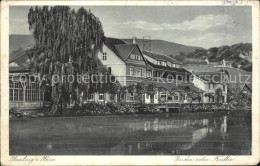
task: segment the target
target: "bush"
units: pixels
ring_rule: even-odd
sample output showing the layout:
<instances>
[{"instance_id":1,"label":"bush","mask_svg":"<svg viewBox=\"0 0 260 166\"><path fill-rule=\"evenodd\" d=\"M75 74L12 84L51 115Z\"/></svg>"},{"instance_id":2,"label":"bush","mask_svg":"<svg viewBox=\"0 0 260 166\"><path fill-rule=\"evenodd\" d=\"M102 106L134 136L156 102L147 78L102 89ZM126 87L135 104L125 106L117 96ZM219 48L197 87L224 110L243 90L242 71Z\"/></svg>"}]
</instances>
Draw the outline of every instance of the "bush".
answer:
<instances>
[{"instance_id":1,"label":"bush","mask_svg":"<svg viewBox=\"0 0 260 166\"><path fill-rule=\"evenodd\" d=\"M20 109L19 109L15 107L14 107L10 109L9 112L9 118L23 118L23 114L21 113Z\"/></svg>"}]
</instances>

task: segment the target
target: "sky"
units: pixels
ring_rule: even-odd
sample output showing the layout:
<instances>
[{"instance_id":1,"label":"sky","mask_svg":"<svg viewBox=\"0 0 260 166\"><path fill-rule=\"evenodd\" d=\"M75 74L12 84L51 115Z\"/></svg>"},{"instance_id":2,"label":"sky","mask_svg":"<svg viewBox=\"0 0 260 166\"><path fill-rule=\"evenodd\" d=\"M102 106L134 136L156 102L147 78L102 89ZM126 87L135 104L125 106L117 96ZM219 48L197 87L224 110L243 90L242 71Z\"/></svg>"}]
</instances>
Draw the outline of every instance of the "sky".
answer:
<instances>
[{"instance_id":1,"label":"sky","mask_svg":"<svg viewBox=\"0 0 260 166\"><path fill-rule=\"evenodd\" d=\"M224 45L230 45L238 43L252 43L252 9L248 6L84 6L84 8L89 9L99 18L103 25L105 36L119 38L133 38L131 37L143 38L143 36L149 36L153 39L159 39L191 46L197 46L205 48L216 47ZM30 6L12 6L10 9L10 27L10 34L30 34L27 21L27 16ZM70 6L78 10L79 6Z\"/></svg>"}]
</instances>

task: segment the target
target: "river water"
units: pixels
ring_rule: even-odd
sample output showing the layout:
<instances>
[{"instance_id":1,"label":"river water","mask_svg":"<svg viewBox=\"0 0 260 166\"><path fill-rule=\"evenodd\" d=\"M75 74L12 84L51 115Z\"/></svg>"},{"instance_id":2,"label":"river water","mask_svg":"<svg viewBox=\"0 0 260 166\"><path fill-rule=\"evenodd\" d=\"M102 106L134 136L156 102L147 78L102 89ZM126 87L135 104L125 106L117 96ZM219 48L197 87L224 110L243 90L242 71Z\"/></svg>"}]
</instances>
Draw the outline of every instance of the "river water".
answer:
<instances>
[{"instance_id":1,"label":"river water","mask_svg":"<svg viewBox=\"0 0 260 166\"><path fill-rule=\"evenodd\" d=\"M10 149L10 155L251 155L251 116L244 113L234 113L230 114L222 113L197 113L173 114L131 115L94 116L82 117L52 117L29 119L20 119L10 120L10 139L9 143Z\"/></svg>"}]
</instances>

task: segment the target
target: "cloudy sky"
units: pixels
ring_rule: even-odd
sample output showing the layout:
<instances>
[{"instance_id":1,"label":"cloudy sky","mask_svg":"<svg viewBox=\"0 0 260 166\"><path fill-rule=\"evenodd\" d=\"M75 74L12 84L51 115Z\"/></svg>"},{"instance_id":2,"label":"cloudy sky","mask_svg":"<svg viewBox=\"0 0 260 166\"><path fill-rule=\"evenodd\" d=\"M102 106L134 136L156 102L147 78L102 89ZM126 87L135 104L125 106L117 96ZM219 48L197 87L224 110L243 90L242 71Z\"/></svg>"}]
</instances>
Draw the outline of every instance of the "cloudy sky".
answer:
<instances>
[{"instance_id":1,"label":"cloudy sky","mask_svg":"<svg viewBox=\"0 0 260 166\"><path fill-rule=\"evenodd\" d=\"M159 39L192 46L198 46L208 48L215 46L228 45L243 42L252 42L252 14L251 7L239 6L228 6L230 7L216 6L207 7L199 6L194 7L174 6L160 6L155 7L147 6L126 6L122 7L108 6L105 7L89 6L84 8L90 9L100 19L103 24L104 31L106 36L120 38L130 38L134 37L141 38L144 36L151 36L152 39ZM18 6L16 7L10 7L10 34L30 34L27 22L27 16L30 6ZM71 7L77 9L80 7Z\"/></svg>"}]
</instances>

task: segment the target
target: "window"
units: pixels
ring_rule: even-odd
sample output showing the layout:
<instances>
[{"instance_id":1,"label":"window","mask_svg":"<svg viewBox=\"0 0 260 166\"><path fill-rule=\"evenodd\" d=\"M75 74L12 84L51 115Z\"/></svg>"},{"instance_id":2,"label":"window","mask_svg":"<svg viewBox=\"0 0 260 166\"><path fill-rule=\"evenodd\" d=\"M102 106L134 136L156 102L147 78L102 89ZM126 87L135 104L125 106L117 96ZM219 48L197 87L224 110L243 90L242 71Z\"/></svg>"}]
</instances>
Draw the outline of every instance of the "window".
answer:
<instances>
[{"instance_id":1,"label":"window","mask_svg":"<svg viewBox=\"0 0 260 166\"><path fill-rule=\"evenodd\" d=\"M115 95L113 94L110 95L110 100L113 101L115 100Z\"/></svg>"},{"instance_id":2,"label":"window","mask_svg":"<svg viewBox=\"0 0 260 166\"><path fill-rule=\"evenodd\" d=\"M169 74L171 75L168 75L168 79L171 80L173 79L173 75Z\"/></svg>"},{"instance_id":3,"label":"window","mask_svg":"<svg viewBox=\"0 0 260 166\"><path fill-rule=\"evenodd\" d=\"M138 68L138 72L137 73L138 77L141 77L142 75L142 69Z\"/></svg>"},{"instance_id":4,"label":"window","mask_svg":"<svg viewBox=\"0 0 260 166\"><path fill-rule=\"evenodd\" d=\"M107 56L105 55L103 55L103 60L107 60Z\"/></svg>"},{"instance_id":5,"label":"window","mask_svg":"<svg viewBox=\"0 0 260 166\"><path fill-rule=\"evenodd\" d=\"M162 65L165 66L166 66L166 62L162 62Z\"/></svg>"},{"instance_id":6,"label":"window","mask_svg":"<svg viewBox=\"0 0 260 166\"><path fill-rule=\"evenodd\" d=\"M94 95L92 94L88 96L88 100L90 101L94 101Z\"/></svg>"},{"instance_id":7,"label":"window","mask_svg":"<svg viewBox=\"0 0 260 166\"><path fill-rule=\"evenodd\" d=\"M227 86L223 85L223 91L225 91L226 87Z\"/></svg>"},{"instance_id":8,"label":"window","mask_svg":"<svg viewBox=\"0 0 260 166\"><path fill-rule=\"evenodd\" d=\"M166 93L165 92L161 92L160 95L161 102L162 101L166 101Z\"/></svg>"},{"instance_id":9,"label":"window","mask_svg":"<svg viewBox=\"0 0 260 166\"><path fill-rule=\"evenodd\" d=\"M42 100L42 92L38 83L30 83L29 86L26 87L26 94L25 92L26 101L38 101Z\"/></svg>"},{"instance_id":10,"label":"window","mask_svg":"<svg viewBox=\"0 0 260 166\"><path fill-rule=\"evenodd\" d=\"M179 100L179 96L177 95L175 95L174 98L174 100L178 101Z\"/></svg>"},{"instance_id":11,"label":"window","mask_svg":"<svg viewBox=\"0 0 260 166\"><path fill-rule=\"evenodd\" d=\"M135 55L133 54L131 54L130 57L130 59L135 59Z\"/></svg>"},{"instance_id":12,"label":"window","mask_svg":"<svg viewBox=\"0 0 260 166\"><path fill-rule=\"evenodd\" d=\"M100 101L104 100L104 94L99 94L99 100L102 100Z\"/></svg>"},{"instance_id":13,"label":"window","mask_svg":"<svg viewBox=\"0 0 260 166\"><path fill-rule=\"evenodd\" d=\"M25 95L26 101L37 101L42 100L41 90L39 86L39 84L35 83L30 83L29 86L26 87Z\"/></svg>"},{"instance_id":14,"label":"window","mask_svg":"<svg viewBox=\"0 0 260 166\"><path fill-rule=\"evenodd\" d=\"M23 95L23 90L22 86L20 82L14 82L10 81L9 84L9 100L12 101L22 101L24 100Z\"/></svg>"},{"instance_id":15,"label":"window","mask_svg":"<svg viewBox=\"0 0 260 166\"><path fill-rule=\"evenodd\" d=\"M134 99L134 94L132 93L130 93L130 100L133 101Z\"/></svg>"},{"instance_id":16,"label":"window","mask_svg":"<svg viewBox=\"0 0 260 166\"><path fill-rule=\"evenodd\" d=\"M183 79L181 75L178 75L178 80L182 80Z\"/></svg>"},{"instance_id":17,"label":"window","mask_svg":"<svg viewBox=\"0 0 260 166\"><path fill-rule=\"evenodd\" d=\"M132 67L130 67L130 76L134 76L134 68Z\"/></svg>"},{"instance_id":18,"label":"window","mask_svg":"<svg viewBox=\"0 0 260 166\"><path fill-rule=\"evenodd\" d=\"M108 71L111 75L111 67L108 67Z\"/></svg>"},{"instance_id":19,"label":"window","mask_svg":"<svg viewBox=\"0 0 260 166\"><path fill-rule=\"evenodd\" d=\"M149 99L149 95L147 94L146 93L146 98Z\"/></svg>"},{"instance_id":20,"label":"window","mask_svg":"<svg viewBox=\"0 0 260 166\"><path fill-rule=\"evenodd\" d=\"M166 98L166 93L165 92L161 92L160 95L161 98Z\"/></svg>"},{"instance_id":21,"label":"window","mask_svg":"<svg viewBox=\"0 0 260 166\"><path fill-rule=\"evenodd\" d=\"M147 71L147 77L151 77L151 71Z\"/></svg>"},{"instance_id":22,"label":"window","mask_svg":"<svg viewBox=\"0 0 260 166\"><path fill-rule=\"evenodd\" d=\"M168 100L172 101L170 100L172 100L172 96L168 96Z\"/></svg>"}]
</instances>

